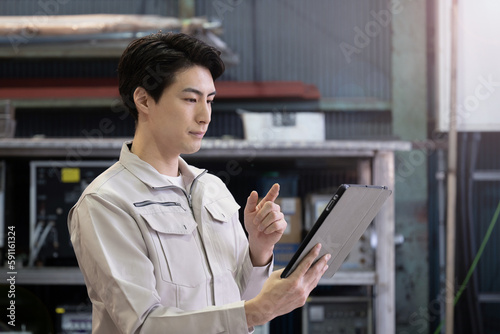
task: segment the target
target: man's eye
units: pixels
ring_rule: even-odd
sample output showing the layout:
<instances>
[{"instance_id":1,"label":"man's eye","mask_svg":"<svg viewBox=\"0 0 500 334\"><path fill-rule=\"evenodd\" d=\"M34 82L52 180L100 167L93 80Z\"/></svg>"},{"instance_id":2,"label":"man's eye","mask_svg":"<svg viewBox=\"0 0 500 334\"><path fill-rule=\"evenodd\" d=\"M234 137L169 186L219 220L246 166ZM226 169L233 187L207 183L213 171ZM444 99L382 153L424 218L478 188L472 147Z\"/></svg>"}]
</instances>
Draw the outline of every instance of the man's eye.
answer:
<instances>
[{"instance_id":1,"label":"man's eye","mask_svg":"<svg viewBox=\"0 0 500 334\"><path fill-rule=\"evenodd\" d=\"M214 100L207 100L207 103L210 104L214 104Z\"/></svg>"},{"instance_id":2,"label":"man's eye","mask_svg":"<svg viewBox=\"0 0 500 334\"><path fill-rule=\"evenodd\" d=\"M188 102L196 103L198 101L196 99L190 98L188 98L184 99Z\"/></svg>"}]
</instances>

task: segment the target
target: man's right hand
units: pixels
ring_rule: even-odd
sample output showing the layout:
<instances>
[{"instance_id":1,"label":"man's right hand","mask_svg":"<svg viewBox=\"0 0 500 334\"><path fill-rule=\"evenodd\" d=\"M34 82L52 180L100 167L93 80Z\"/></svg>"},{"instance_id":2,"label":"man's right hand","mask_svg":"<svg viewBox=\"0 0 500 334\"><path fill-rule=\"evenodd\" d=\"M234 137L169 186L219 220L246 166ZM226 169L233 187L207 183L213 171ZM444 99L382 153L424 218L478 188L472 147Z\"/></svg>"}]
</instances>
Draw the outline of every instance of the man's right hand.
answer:
<instances>
[{"instance_id":1,"label":"man's right hand","mask_svg":"<svg viewBox=\"0 0 500 334\"><path fill-rule=\"evenodd\" d=\"M273 272L265 283L260 293L254 298L245 302L245 310L248 327L251 327L264 324L276 317L290 312L299 307L304 305L310 293L317 285L320 279L328 268L327 262L330 258L330 254L327 254L322 257L313 265L314 261L319 254L321 247L318 243L304 258L292 274L285 279L280 278L283 269Z\"/></svg>"}]
</instances>

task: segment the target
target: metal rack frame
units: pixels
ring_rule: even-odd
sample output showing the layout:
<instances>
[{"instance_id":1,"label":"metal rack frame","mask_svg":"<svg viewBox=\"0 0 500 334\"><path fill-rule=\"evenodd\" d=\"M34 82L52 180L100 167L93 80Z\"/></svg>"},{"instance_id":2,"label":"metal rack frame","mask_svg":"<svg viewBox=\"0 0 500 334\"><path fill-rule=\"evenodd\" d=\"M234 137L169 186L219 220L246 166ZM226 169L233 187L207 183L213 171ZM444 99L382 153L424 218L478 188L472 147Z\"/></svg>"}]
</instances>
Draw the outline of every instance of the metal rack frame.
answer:
<instances>
[{"instance_id":1,"label":"metal rack frame","mask_svg":"<svg viewBox=\"0 0 500 334\"><path fill-rule=\"evenodd\" d=\"M349 141L301 142L253 142L242 140L221 140L205 139L200 151L192 155L193 158L221 159L242 157L275 158L356 158L360 183L387 185L391 190L395 188L395 166L394 151L411 151L412 143L401 141ZM394 243L395 221L395 194L393 193L375 219L375 228L378 241L376 251L376 268L374 272L339 272L330 280L322 280L319 284L338 285L374 285L375 333L395 334L395 250ZM85 149L86 155L81 155L80 159L102 157L113 158L118 156L123 141L130 138L107 139L74 138L70 139L0 139L0 157L27 157L74 158L79 156L69 156ZM78 268L24 268L19 270L17 284L37 284L41 285L62 284L83 284L83 278Z\"/></svg>"}]
</instances>

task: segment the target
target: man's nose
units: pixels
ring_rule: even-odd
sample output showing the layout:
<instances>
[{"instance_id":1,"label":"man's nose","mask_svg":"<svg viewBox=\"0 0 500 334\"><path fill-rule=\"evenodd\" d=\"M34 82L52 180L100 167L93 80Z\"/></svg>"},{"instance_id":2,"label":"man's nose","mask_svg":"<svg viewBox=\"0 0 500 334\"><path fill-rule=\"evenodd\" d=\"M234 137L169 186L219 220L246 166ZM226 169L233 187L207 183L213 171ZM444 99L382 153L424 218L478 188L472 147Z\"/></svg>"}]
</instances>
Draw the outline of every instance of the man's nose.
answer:
<instances>
[{"instance_id":1,"label":"man's nose","mask_svg":"<svg viewBox=\"0 0 500 334\"><path fill-rule=\"evenodd\" d=\"M198 116L197 122L200 123L209 124L211 120L211 112L212 112L210 103L204 102L206 103L202 103L200 107L198 109L198 113L197 118Z\"/></svg>"}]
</instances>

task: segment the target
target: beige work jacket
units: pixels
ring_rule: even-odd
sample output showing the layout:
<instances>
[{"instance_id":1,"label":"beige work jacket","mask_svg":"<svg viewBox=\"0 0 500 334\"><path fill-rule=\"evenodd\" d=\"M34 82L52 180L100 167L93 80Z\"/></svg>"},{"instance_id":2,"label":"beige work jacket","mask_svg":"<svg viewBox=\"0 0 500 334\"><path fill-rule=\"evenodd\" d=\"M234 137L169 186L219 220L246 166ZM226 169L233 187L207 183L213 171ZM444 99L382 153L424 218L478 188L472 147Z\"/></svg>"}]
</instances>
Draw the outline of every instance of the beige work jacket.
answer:
<instances>
[{"instance_id":1,"label":"beige work jacket","mask_svg":"<svg viewBox=\"0 0 500 334\"><path fill-rule=\"evenodd\" d=\"M253 268L249 255L248 241L238 217L239 206L220 179L204 171L188 165L181 157L178 164L188 190L173 185L153 168L130 151L128 142L123 145L119 161L92 182L69 213L68 224L72 242L93 306L93 334L136 333L183 333L248 333L243 301L255 297L272 271L272 263L265 267Z\"/></svg>"}]
</instances>

